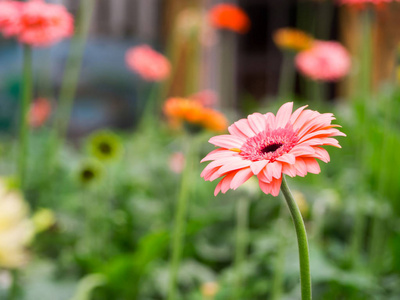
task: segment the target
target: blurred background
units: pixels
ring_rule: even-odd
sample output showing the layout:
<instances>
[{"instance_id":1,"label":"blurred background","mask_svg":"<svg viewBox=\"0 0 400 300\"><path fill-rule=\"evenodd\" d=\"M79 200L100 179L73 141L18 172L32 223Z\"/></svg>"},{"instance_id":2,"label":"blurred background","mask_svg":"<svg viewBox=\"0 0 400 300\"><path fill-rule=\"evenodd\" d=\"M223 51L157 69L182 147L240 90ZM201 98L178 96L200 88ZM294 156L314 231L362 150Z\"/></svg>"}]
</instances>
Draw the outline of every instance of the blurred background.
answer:
<instances>
[{"instance_id":1,"label":"blurred background","mask_svg":"<svg viewBox=\"0 0 400 300\"><path fill-rule=\"evenodd\" d=\"M257 183L251 180L238 190L214 197L215 182L206 182L199 176L203 166L198 163L213 147L206 141L220 130L204 124L205 130L192 130L189 117L177 125L164 106L168 98L196 99L206 107L224 114L229 124L254 112L275 112L282 103L293 101L295 108L305 105L322 113L333 112L347 137L338 139L343 149L328 149L332 159L329 164L319 162L322 174L289 180L303 215L309 236L314 299L400 299L400 118L400 5L399 1L259 0L231 1L197 0L60 0L46 2L65 6L74 18L75 34L47 47L32 46L32 95L28 114L29 124L23 177L16 163L23 144L18 136L24 116L21 112L22 100L27 83L24 73L26 46L15 38L0 35L0 195L0 299L83 300L129 299L212 300L300 299L297 246L293 227L283 199L262 193ZM151 47L167 60L168 77L150 81L137 69L128 52L144 45ZM177 202L185 186L188 202L175 296L171 299L171 258ZM212 10L221 3L234 5L240 11L218 15ZM312 50L320 41L330 41L341 50ZM154 54L148 64L160 58ZM301 59L303 52L312 58Z\"/></svg>"}]
</instances>

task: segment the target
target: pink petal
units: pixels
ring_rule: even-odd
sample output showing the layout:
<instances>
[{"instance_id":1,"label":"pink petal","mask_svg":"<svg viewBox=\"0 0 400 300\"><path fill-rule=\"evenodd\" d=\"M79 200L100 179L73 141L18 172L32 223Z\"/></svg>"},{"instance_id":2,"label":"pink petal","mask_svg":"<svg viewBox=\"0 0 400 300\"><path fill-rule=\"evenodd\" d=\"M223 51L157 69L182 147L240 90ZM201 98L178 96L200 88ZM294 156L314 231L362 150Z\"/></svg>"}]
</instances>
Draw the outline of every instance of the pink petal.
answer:
<instances>
[{"instance_id":1,"label":"pink petal","mask_svg":"<svg viewBox=\"0 0 400 300\"><path fill-rule=\"evenodd\" d=\"M291 177L295 177L297 173L297 171L295 167L293 166L295 165L283 164L282 169L282 173L283 173Z\"/></svg>"},{"instance_id":2,"label":"pink petal","mask_svg":"<svg viewBox=\"0 0 400 300\"><path fill-rule=\"evenodd\" d=\"M290 123L293 124L294 124L294 123L297 119L300 114L308 105L304 105L306 106L303 106L299 108L294 112L290 118Z\"/></svg>"},{"instance_id":3,"label":"pink petal","mask_svg":"<svg viewBox=\"0 0 400 300\"><path fill-rule=\"evenodd\" d=\"M314 156L324 162L327 163L330 161L330 158L329 154L326 149L324 149L320 147L314 147L315 153L315 155Z\"/></svg>"},{"instance_id":4,"label":"pink petal","mask_svg":"<svg viewBox=\"0 0 400 300\"><path fill-rule=\"evenodd\" d=\"M234 190L235 190L241 185L253 176L253 175L252 171L248 168L243 168L245 169L240 170L237 172L236 173L230 184L230 188Z\"/></svg>"},{"instance_id":5,"label":"pink petal","mask_svg":"<svg viewBox=\"0 0 400 300\"><path fill-rule=\"evenodd\" d=\"M296 158L296 164L295 162L294 166L296 170L297 175L304 177L307 173L307 166L303 158Z\"/></svg>"},{"instance_id":6,"label":"pink petal","mask_svg":"<svg viewBox=\"0 0 400 300\"><path fill-rule=\"evenodd\" d=\"M278 162L274 162L267 165L267 172L272 174L272 177L277 178L277 179L281 178L282 172L282 164Z\"/></svg>"},{"instance_id":7,"label":"pink petal","mask_svg":"<svg viewBox=\"0 0 400 300\"><path fill-rule=\"evenodd\" d=\"M208 154L200 161L201 163L207 161L215 160L227 157L238 156L238 153L236 152L231 151L219 148L212 151Z\"/></svg>"},{"instance_id":8,"label":"pink petal","mask_svg":"<svg viewBox=\"0 0 400 300\"><path fill-rule=\"evenodd\" d=\"M297 157L298 156L313 155L315 152L314 148L310 146L304 145L300 144L302 145L298 145L292 148L289 153Z\"/></svg>"},{"instance_id":9,"label":"pink petal","mask_svg":"<svg viewBox=\"0 0 400 300\"><path fill-rule=\"evenodd\" d=\"M262 161L257 161L252 163L250 166L251 169L255 176L256 175L268 164L268 161L266 160L260 160Z\"/></svg>"},{"instance_id":10,"label":"pink petal","mask_svg":"<svg viewBox=\"0 0 400 300\"><path fill-rule=\"evenodd\" d=\"M217 185L214 192L214 196L217 196L220 191L221 191L222 181L222 179Z\"/></svg>"},{"instance_id":11,"label":"pink petal","mask_svg":"<svg viewBox=\"0 0 400 300\"><path fill-rule=\"evenodd\" d=\"M264 115L266 123L266 126L270 128L271 129L275 129L275 123L276 123L275 119L275 115L272 113L269 112Z\"/></svg>"},{"instance_id":12,"label":"pink petal","mask_svg":"<svg viewBox=\"0 0 400 300\"><path fill-rule=\"evenodd\" d=\"M288 102L281 106L277 113L276 118L276 128L285 128L290 119L293 107L293 102Z\"/></svg>"},{"instance_id":13,"label":"pink petal","mask_svg":"<svg viewBox=\"0 0 400 300\"><path fill-rule=\"evenodd\" d=\"M233 160L229 162L229 163L222 166L218 171L219 174L222 175L229 172L236 170L241 169L245 167L249 167L252 163L251 161L240 159L242 158L238 158L235 160Z\"/></svg>"},{"instance_id":14,"label":"pink petal","mask_svg":"<svg viewBox=\"0 0 400 300\"><path fill-rule=\"evenodd\" d=\"M231 135L234 135L244 139L246 139L249 137L241 131L235 124L232 124L232 125L228 127L228 130Z\"/></svg>"},{"instance_id":15,"label":"pink petal","mask_svg":"<svg viewBox=\"0 0 400 300\"><path fill-rule=\"evenodd\" d=\"M221 187L221 191L222 193L226 193L229 190L231 182L232 181L234 176L235 176L236 172L232 172L228 174L221 180L222 182Z\"/></svg>"},{"instance_id":16,"label":"pink petal","mask_svg":"<svg viewBox=\"0 0 400 300\"><path fill-rule=\"evenodd\" d=\"M254 131L251 128L249 124L247 119L240 119L240 120L234 123L234 124L238 130L239 130L245 135L248 137L252 137L252 136L256 135Z\"/></svg>"},{"instance_id":17,"label":"pink petal","mask_svg":"<svg viewBox=\"0 0 400 300\"><path fill-rule=\"evenodd\" d=\"M289 153L287 153L281 156L276 159L277 161L284 162L290 164L294 164L295 162L295 156Z\"/></svg>"},{"instance_id":18,"label":"pink petal","mask_svg":"<svg viewBox=\"0 0 400 300\"><path fill-rule=\"evenodd\" d=\"M248 122L253 131L257 134L258 133L265 130L266 128L266 121L262 114L258 113L254 113L254 114L248 116Z\"/></svg>"},{"instance_id":19,"label":"pink petal","mask_svg":"<svg viewBox=\"0 0 400 300\"><path fill-rule=\"evenodd\" d=\"M278 196L279 194L280 187L282 178L278 179L275 179L271 182L270 183L266 183L262 181L259 181L259 185L262 191L266 194L270 194L274 196Z\"/></svg>"},{"instance_id":20,"label":"pink petal","mask_svg":"<svg viewBox=\"0 0 400 300\"><path fill-rule=\"evenodd\" d=\"M218 135L220 136L215 136L211 138L210 137L209 143L213 144L220 147L228 149L235 148L239 148L239 150L245 141L244 139L237 137L239 136L229 135Z\"/></svg>"},{"instance_id":21,"label":"pink petal","mask_svg":"<svg viewBox=\"0 0 400 300\"><path fill-rule=\"evenodd\" d=\"M345 135L338 130L333 128L331 129L327 129L314 131L307 134L302 137L299 141L299 143L300 143L311 138L320 136L324 137L335 136L341 136Z\"/></svg>"},{"instance_id":22,"label":"pink petal","mask_svg":"<svg viewBox=\"0 0 400 300\"><path fill-rule=\"evenodd\" d=\"M321 171L320 167L317 161L313 158L304 158L304 161L307 167L307 171L314 174L319 174Z\"/></svg>"}]
</instances>

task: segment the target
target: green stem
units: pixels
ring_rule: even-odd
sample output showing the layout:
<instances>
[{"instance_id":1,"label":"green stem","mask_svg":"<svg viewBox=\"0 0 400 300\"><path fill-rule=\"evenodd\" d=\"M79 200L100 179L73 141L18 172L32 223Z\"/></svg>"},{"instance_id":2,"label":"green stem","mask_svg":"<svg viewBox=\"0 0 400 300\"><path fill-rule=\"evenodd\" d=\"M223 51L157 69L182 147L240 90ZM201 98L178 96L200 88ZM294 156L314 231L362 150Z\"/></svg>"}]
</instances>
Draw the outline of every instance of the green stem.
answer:
<instances>
[{"instance_id":1,"label":"green stem","mask_svg":"<svg viewBox=\"0 0 400 300\"><path fill-rule=\"evenodd\" d=\"M187 147L185 159L186 159L185 168L182 174L181 184L180 191L176 208L175 217L174 230L172 238L172 255L170 267L169 285L168 292L168 300L176 300L177 288L177 281L179 266L181 260L183 249L183 242L184 238L186 221L187 209L187 202L189 193L190 179L189 177L192 169L194 149L195 147L191 142L193 141L188 141L186 144Z\"/></svg>"},{"instance_id":2,"label":"green stem","mask_svg":"<svg viewBox=\"0 0 400 300\"><path fill-rule=\"evenodd\" d=\"M12 283L9 289L8 294L7 300L16 300L20 298L20 292L21 292L19 280L19 271L16 269L11 271L12 277Z\"/></svg>"},{"instance_id":3,"label":"green stem","mask_svg":"<svg viewBox=\"0 0 400 300\"><path fill-rule=\"evenodd\" d=\"M291 214L292 218L295 228L298 242L299 254L300 268L300 272L301 290L302 300L309 300L312 298L311 281L310 267L309 256L309 250L306 231L304 223L299 209L286 182L286 178L282 175L282 179L281 190L283 194Z\"/></svg>"},{"instance_id":4,"label":"green stem","mask_svg":"<svg viewBox=\"0 0 400 300\"><path fill-rule=\"evenodd\" d=\"M24 188L26 179L26 173L28 150L29 127L28 118L29 109L33 94L32 71L32 50L30 46L24 44L23 49L23 79L22 94L21 109L20 120L21 124L20 127L20 142L19 149L18 168L21 185L22 188Z\"/></svg>"},{"instance_id":5,"label":"green stem","mask_svg":"<svg viewBox=\"0 0 400 300\"><path fill-rule=\"evenodd\" d=\"M54 159L59 148L63 145L65 138L67 127L69 122L74 100L81 67L82 58L89 30L89 27L94 5L94 0L82 0L80 6L77 21L76 32L71 42L71 51L66 63L66 67L60 92L59 105L55 118L55 130L51 146L51 159Z\"/></svg>"},{"instance_id":6,"label":"green stem","mask_svg":"<svg viewBox=\"0 0 400 300\"><path fill-rule=\"evenodd\" d=\"M243 262L245 261L247 249L248 242L247 238L248 234L248 214L249 204L248 199L244 198L240 198L237 203L236 220L237 220L236 231L236 238L235 261L235 295L235 299L243 299L242 291L243 289Z\"/></svg>"}]
</instances>

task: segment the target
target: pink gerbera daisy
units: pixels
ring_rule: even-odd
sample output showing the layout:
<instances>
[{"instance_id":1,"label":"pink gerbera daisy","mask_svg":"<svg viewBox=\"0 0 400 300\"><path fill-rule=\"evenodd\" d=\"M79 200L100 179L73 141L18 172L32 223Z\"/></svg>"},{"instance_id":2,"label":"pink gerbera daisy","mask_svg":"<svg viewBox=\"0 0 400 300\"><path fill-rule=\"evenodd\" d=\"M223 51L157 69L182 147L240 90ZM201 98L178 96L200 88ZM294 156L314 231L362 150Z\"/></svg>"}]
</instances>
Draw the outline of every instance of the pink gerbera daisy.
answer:
<instances>
[{"instance_id":1,"label":"pink gerbera daisy","mask_svg":"<svg viewBox=\"0 0 400 300\"><path fill-rule=\"evenodd\" d=\"M171 71L171 67L170 63L166 57L154 50L148 45L141 45L132 48L127 51L126 56L126 62L129 68L134 71L138 73L142 78L148 81L156 81L154 82L165 80L169 76Z\"/></svg>"},{"instance_id":2,"label":"pink gerbera daisy","mask_svg":"<svg viewBox=\"0 0 400 300\"><path fill-rule=\"evenodd\" d=\"M301 52L295 57L296 66L302 74L314 80L329 81L335 81L345 76L349 72L351 64L349 52L340 43L333 41L315 41L310 49Z\"/></svg>"},{"instance_id":3,"label":"pink gerbera daisy","mask_svg":"<svg viewBox=\"0 0 400 300\"><path fill-rule=\"evenodd\" d=\"M278 196L283 174L293 177L297 175L304 176L308 173L319 174L320 168L316 158L328 163L330 159L328 152L320 146L328 145L341 148L338 142L333 136L346 136L335 127L341 127L330 123L335 119L331 113L320 114L316 111L304 109L308 106L301 107L292 113L293 103L289 102L283 105L275 115L271 113L263 114L255 113L232 124L228 129L230 134L212 137L209 142L220 148L209 153L201 162L211 161L200 175L206 180L212 181L218 178L222 177L215 190L215 196L220 192L224 193L229 189L236 189L254 175L258 177L260 187L264 193Z\"/></svg>"},{"instance_id":4,"label":"pink gerbera daisy","mask_svg":"<svg viewBox=\"0 0 400 300\"><path fill-rule=\"evenodd\" d=\"M74 27L73 25L74 21L72 16L63 5L55 4L50 4L40 0L32 0L23 4L20 14L20 31L18 35L18 40L23 43L33 46L45 47L58 42L65 38L72 36L74 31Z\"/></svg>"},{"instance_id":5,"label":"pink gerbera daisy","mask_svg":"<svg viewBox=\"0 0 400 300\"><path fill-rule=\"evenodd\" d=\"M6 37L8 37L16 35L20 32L21 28L20 23L20 13L23 3L16 1L0 1L0 32Z\"/></svg>"}]
</instances>

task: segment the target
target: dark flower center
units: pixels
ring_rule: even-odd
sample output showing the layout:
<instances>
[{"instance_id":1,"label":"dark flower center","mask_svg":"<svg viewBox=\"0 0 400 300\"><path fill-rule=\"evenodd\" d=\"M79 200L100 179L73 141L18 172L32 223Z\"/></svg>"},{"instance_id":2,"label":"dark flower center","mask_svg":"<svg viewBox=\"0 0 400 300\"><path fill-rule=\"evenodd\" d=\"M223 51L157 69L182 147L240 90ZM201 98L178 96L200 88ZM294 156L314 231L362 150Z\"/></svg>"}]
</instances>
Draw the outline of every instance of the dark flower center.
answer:
<instances>
[{"instance_id":1,"label":"dark flower center","mask_svg":"<svg viewBox=\"0 0 400 300\"><path fill-rule=\"evenodd\" d=\"M100 151L105 154L109 154L111 151L112 150L110 145L107 143L103 143L105 142L101 143L100 142L99 147Z\"/></svg>"},{"instance_id":2,"label":"dark flower center","mask_svg":"<svg viewBox=\"0 0 400 300\"><path fill-rule=\"evenodd\" d=\"M281 143L273 143L275 144L271 144L265 147L261 150L261 153L264 154L272 152L274 152L282 146L284 145Z\"/></svg>"},{"instance_id":3,"label":"dark flower center","mask_svg":"<svg viewBox=\"0 0 400 300\"><path fill-rule=\"evenodd\" d=\"M82 175L82 177L83 179L88 181L89 180L93 179L95 175L93 171L91 170L85 169L87 170L83 170Z\"/></svg>"}]
</instances>

